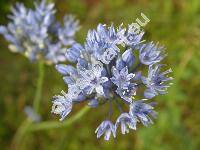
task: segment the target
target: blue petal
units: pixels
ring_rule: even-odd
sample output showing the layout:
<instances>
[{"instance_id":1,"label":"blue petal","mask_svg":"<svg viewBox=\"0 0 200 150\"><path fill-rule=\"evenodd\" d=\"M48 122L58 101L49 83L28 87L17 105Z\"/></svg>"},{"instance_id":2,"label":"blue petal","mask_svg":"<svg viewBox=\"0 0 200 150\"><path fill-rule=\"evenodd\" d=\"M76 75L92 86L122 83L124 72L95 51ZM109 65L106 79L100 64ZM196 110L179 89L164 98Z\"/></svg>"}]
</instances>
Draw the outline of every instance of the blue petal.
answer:
<instances>
[{"instance_id":1,"label":"blue petal","mask_svg":"<svg viewBox=\"0 0 200 150\"><path fill-rule=\"evenodd\" d=\"M72 66L71 65L59 64L60 65L56 65L56 70L63 75L68 75L76 73L76 69Z\"/></svg>"},{"instance_id":2,"label":"blue petal","mask_svg":"<svg viewBox=\"0 0 200 150\"><path fill-rule=\"evenodd\" d=\"M129 49L125 51L122 55L122 59L126 64L128 67L131 67L134 63L135 62L135 58L133 54L131 49Z\"/></svg>"},{"instance_id":3,"label":"blue petal","mask_svg":"<svg viewBox=\"0 0 200 150\"><path fill-rule=\"evenodd\" d=\"M122 70L126 65L126 63L120 58L118 58L116 62L116 67L118 70Z\"/></svg>"},{"instance_id":4,"label":"blue petal","mask_svg":"<svg viewBox=\"0 0 200 150\"><path fill-rule=\"evenodd\" d=\"M64 82L67 84L74 84L75 82L73 78L68 76L64 76L66 77L63 77Z\"/></svg>"},{"instance_id":5,"label":"blue petal","mask_svg":"<svg viewBox=\"0 0 200 150\"><path fill-rule=\"evenodd\" d=\"M151 89L146 89L144 93L145 98L150 99L156 96L157 94L157 92Z\"/></svg>"}]
</instances>

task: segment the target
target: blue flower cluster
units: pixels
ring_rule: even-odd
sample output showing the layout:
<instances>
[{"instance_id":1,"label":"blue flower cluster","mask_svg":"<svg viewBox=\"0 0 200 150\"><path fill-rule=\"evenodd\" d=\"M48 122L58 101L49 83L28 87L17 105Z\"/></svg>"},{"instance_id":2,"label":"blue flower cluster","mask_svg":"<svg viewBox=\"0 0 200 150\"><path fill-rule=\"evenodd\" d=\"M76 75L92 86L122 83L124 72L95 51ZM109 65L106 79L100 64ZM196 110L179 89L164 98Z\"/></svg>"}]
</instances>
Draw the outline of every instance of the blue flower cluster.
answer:
<instances>
[{"instance_id":1,"label":"blue flower cluster","mask_svg":"<svg viewBox=\"0 0 200 150\"><path fill-rule=\"evenodd\" d=\"M147 102L158 94L165 94L170 84L168 81L172 80L172 78L166 75L171 72L171 69L161 72L164 65L158 63L166 56L163 47L153 43L154 42L147 42L142 40L144 32L137 34L130 24L126 29L121 25L115 29L113 25L109 26L99 24L96 30L89 30L87 36L85 44L83 45L75 43L67 51L65 55L68 61L72 63L72 65L59 64L55 67L63 76L64 81L68 86L68 93L62 92L62 95L55 96L53 99L52 113L59 114L62 120L70 113L74 104L87 101L89 106L95 108L101 105L109 104L109 110L108 115L95 131L98 138L105 134L104 139L109 140L111 135L116 136L117 129L120 125L122 134L128 133L130 129L136 130L137 123L141 122L143 125L147 126L153 123L152 118L156 118L156 113L154 110L155 102ZM116 107L119 111L119 115L114 124L112 121L113 107Z\"/></svg>"},{"instance_id":2,"label":"blue flower cluster","mask_svg":"<svg viewBox=\"0 0 200 150\"><path fill-rule=\"evenodd\" d=\"M12 8L12 14L8 16L11 21L7 26L0 26L0 34L4 35L5 39L10 42L9 49L14 52L18 52L23 54L27 57L32 61L39 59L43 59L47 62L52 63L56 63L61 62L66 60L65 56L66 50L66 46L71 46L74 42L74 36L76 32L79 28L79 23L72 15L68 15L64 17L64 23L56 22L55 15L54 3L47 4L45 0L42 0L41 3L35 3L35 9L27 9L22 3L17 3L15 7Z\"/></svg>"}]
</instances>

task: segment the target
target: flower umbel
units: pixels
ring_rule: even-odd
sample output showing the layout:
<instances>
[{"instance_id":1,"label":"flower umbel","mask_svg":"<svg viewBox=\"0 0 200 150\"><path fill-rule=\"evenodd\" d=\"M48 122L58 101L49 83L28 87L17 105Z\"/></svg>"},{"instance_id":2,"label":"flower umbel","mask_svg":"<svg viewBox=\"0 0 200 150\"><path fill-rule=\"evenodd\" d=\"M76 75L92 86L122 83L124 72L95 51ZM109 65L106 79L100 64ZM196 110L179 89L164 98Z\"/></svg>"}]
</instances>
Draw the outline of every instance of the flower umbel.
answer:
<instances>
[{"instance_id":1,"label":"flower umbel","mask_svg":"<svg viewBox=\"0 0 200 150\"><path fill-rule=\"evenodd\" d=\"M22 53L32 61L36 60L41 59L49 63L56 63L65 61L66 46L71 46L74 42L74 36L76 32L79 28L79 24L72 15L64 16L64 25L55 19L55 14L56 10L54 8L54 3L47 4L45 0L42 0L41 3L35 3L35 9L30 9L26 8L23 4L17 3L15 7L12 8L12 14L8 16L10 20L7 26L0 26L0 34L2 34L9 43L9 49L14 52Z\"/></svg>"},{"instance_id":2,"label":"flower umbel","mask_svg":"<svg viewBox=\"0 0 200 150\"><path fill-rule=\"evenodd\" d=\"M87 100L89 106L96 109L99 106L109 103L109 110L108 115L104 121L99 126L96 130L97 138L98 138L105 134L104 139L109 141L111 133L115 139L117 130L120 125L122 134L128 133L130 129L136 130L137 124L140 122L146 126L153 122L151 118L155 118L157 113L153 110L154 104L153 102L147 103L143 98L150 99L159 94L163 94L167 87L164 83L172 79L164 76L172 70L169 70L159 74L161 65L158 64L165 56L158 45L145 43L141 40L144 33L137 34L130 30L130 25L128 28L124 28L122 24L116 30L112 24L109 28L105 25L99 24L96 30L89 30L85 43L82 45L78 43L73 44L71 48L68 49L65 55L67 60L73 64L73 66L61 64L56 65L56 69L64 76L63 78L68 87L68 91L67 95L72 99L60 97L53 101L53 105L58 107L53 107L54 112L61 115L61 121L71 110L71 104L79 103ZM114 125L111 120L114 106L118 109L120 113ZM145 77L145 69L148 70L148 77ZM67 108L63 101L70 105ZM126 104L129 108L129 111L125 106ZM134 98L141 99L136 101ZM113 105L114 102L117 105Z\"/></svg>"}]
</instances>

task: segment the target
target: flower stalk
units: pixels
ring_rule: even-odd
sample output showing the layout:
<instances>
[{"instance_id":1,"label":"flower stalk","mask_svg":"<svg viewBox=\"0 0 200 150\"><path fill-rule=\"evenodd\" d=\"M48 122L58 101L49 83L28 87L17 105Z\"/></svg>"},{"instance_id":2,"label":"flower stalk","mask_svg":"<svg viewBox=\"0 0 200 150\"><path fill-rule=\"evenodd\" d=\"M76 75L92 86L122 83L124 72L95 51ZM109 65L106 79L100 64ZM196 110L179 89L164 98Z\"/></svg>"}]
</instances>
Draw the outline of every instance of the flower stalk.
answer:
<instances>
[{"instance_id":1,"label":"flower stalk","mask_svg":"<svg viewBox=\"0 0 200 150\"><path fill-rule=\"evenodd\" d=\"M85 106L85 107L81 109L78 113L73 116L65 121L61 122L55 121L44 121L40 123L32 124L29 128L29 132L37 131L42 130L47 130L60 128L64 128L72 124L78 120L90 110L91 109L87 106Z\"/></svg>"},{"instance_id":2,"label":"flower stalk","mask_svg":"<svg viewBox=\"0 0 200 150\"><path fill-rule=\"evenodd\" d=\"M43 62L39 62L38 65L38 71L39 75L38 77L36 90L35 97L33 103L33 107L36 113L38 113L39 109L39 107L41 99L42 87L44 78L44 74L45 70L44 64Z\"/></svg>"}]
</instances>

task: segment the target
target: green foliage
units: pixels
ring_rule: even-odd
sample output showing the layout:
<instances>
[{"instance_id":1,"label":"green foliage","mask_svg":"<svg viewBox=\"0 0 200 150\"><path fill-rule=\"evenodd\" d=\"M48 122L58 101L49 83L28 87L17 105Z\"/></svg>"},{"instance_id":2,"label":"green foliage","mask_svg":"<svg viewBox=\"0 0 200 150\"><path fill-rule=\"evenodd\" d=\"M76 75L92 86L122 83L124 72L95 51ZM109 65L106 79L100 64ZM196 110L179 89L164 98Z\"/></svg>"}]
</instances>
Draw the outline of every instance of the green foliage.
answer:
<instances>
[{"instance_id":1,"label":"green foliage","mask_svg":"<svg viewBox=\"0 0 200 150\"><path fill-rule=\"evenodd\" d=\"M141 127L127 135L119 135L115 141L105 142L103 139L97 140L94 131L101 119L96 119L103 117L102 113L105 113L104 108L99 108L99 111L90 110L92 113L87 114L72 125L65 128L33 132L26 135L19 149L49 149L47 150L63 149L76 150L81 149L85 150L112 149L121 150L126 149L169 150L173 149L182 150L194 150L200 148L200 111L199 100L200 94L199 90L200 82L200 54L199 50L200 28L200 0L167 0L163 1L155 0L151 1L143 0L140 1L136 0L69 0L62 1L54 0L58 9L58 18L62 17L65 13L74 13L81 21L82 28L76 37L78 41L83 42L88 29L93 28L100 22L109 24L113 22L119 25L122 21L126 24L134 22L137 17L140 18L140 13L143 12L151 20L145 28L147 39L159 41L167 48L168 55L166 63L172 66L174 81L174 85L169 89L169 93L165 96L159 96L156 100L159 104L156 109L159 113L158 118L153 125L147 128ZM37 74L37 64L31 64L21 55L11 53L7 48L7 44L1 36L0 41L0 76L1 80L0 101L0 141L1 149L9 149L13 136L17 129L26 117L22 109L27 105L32 105L35 90ZM42 115L43 120L58 120L50 114L51 104L51 97L66 88L60 76L55 70L53 66L46 66L45 79L40 112ZM3 24L9 21L4 17L8 14L10 6L17 1L12 1L0 0L0 23ZM23 0L26 4L31 6L32 1ZM82 106L76 108L70 117L82 107Z\"/></svg>"}]
</instances>

